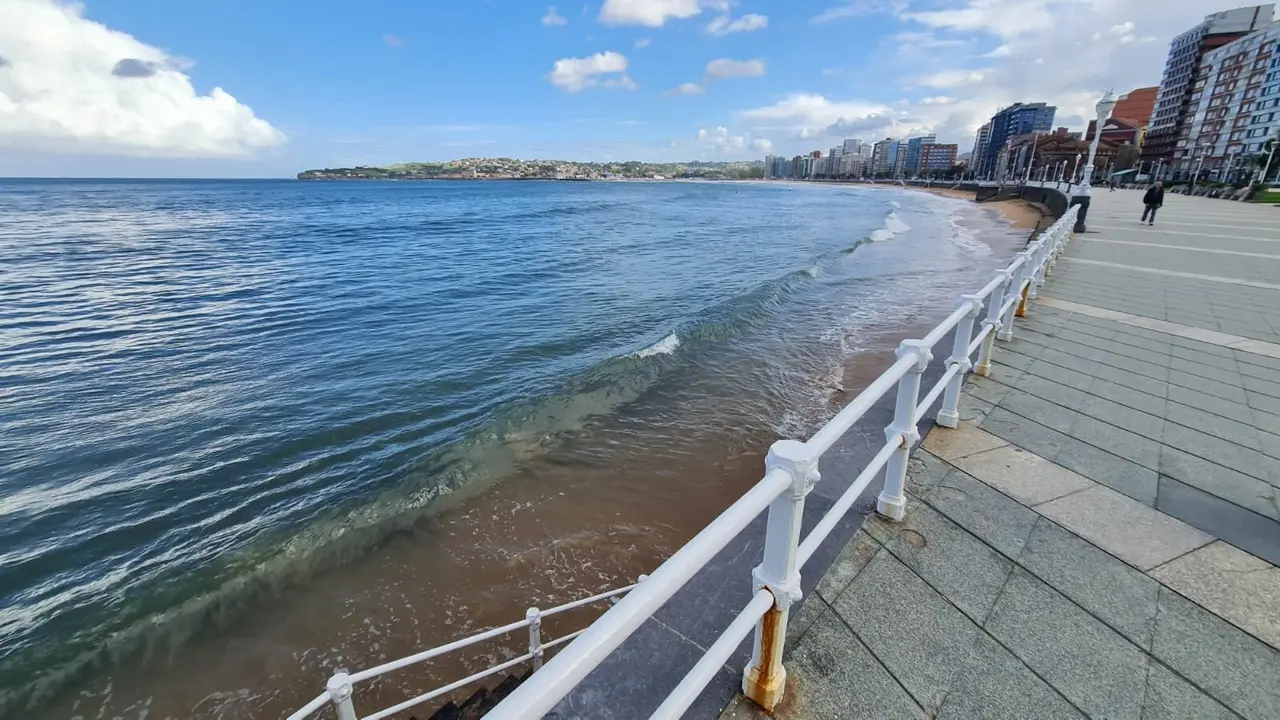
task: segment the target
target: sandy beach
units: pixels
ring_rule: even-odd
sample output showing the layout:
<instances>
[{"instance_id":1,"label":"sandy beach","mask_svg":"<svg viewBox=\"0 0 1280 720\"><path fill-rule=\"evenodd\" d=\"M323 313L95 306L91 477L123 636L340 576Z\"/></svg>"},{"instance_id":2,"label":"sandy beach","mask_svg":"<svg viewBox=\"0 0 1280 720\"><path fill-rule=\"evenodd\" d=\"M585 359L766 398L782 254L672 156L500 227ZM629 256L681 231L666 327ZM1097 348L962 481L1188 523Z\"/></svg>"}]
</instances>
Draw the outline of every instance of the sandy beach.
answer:
<instances>
[{"instance_id":1,"label":"sandy beach","mask_svg":"<svg viewBox=\"0 0 1280 720\"><path fill-rule=\"evenodd\" d=\"M982 203L983 206L998 210L1014 227L1029 230L1035 228L1046 214L1038 205L1019 199L1004 200ZM971 201L975 201L973 192L943 187L923 187L907 186L901 189L927 193Z\"/></svg>"}]
</instances>

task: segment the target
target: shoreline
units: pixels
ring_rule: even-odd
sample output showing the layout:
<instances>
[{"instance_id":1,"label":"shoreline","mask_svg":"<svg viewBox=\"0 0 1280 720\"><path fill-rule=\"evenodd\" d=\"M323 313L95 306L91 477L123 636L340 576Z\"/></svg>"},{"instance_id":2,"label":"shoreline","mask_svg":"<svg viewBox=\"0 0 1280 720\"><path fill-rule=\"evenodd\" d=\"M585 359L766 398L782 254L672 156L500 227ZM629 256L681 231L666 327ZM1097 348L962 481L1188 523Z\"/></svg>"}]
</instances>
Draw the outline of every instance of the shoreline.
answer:
<instances>
[{"instance_id":1,"label":"shoreline","mask_svg":"<svg viewBox=\"0 0 1280 720\"><path fill-rule=\"evenodd\" d=\"M924 187L908 185L865 185L872 188L887 187L968 201L977 206L995 210L1015 228L1029 230L1036 229L1045 216L1044 211L1027 201L1018 198L1003 200L991 201L980 203L976 201L974 192L944 187Z\"/></svg>"}]
</instances>

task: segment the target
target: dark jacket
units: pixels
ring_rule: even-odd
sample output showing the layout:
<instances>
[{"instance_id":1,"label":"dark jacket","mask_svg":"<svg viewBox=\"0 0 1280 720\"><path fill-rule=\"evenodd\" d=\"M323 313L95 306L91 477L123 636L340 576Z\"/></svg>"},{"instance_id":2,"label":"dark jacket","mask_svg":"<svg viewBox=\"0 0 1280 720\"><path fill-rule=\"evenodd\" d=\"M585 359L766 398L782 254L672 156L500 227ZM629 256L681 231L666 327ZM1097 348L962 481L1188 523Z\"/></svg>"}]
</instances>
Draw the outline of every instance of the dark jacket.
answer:
<instances>
[{"instance_id":1,"label":"dark jacket","mask_svg":"<svg viewBox=\"0 0 1280 720\"><path fill-rule=\"evenodd\" d=\"M1143 203L1147 205L1163 206L1164 189L1160 187L1153 186L1148 189L1143 198Z\"/></svg>"}]
</instances>

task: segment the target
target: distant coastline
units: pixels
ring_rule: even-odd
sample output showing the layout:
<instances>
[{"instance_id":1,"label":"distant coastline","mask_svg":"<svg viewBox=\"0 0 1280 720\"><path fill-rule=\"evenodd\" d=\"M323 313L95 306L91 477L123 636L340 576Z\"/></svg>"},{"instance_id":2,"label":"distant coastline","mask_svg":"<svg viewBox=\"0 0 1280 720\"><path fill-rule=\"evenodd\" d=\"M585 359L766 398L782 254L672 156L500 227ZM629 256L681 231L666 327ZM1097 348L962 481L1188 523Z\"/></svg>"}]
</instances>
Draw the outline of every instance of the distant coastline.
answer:
<instances>
[{"instance_id":1,"label":"distant coastline","mask_svg":"<svg viewBox=\"0 0 1280 720\"><path fill-rule=\"evenodd\" d=\"M305 170L297 174L298 180L548 180L569 181L698 179L707 180L747 180L764 178L764 167L762 161L663 163L624 162L592 163L551 160L521 160L506 158L468 158L440 163L404 163L387 166L362 166Z\"/></svg>"}]
</instances>

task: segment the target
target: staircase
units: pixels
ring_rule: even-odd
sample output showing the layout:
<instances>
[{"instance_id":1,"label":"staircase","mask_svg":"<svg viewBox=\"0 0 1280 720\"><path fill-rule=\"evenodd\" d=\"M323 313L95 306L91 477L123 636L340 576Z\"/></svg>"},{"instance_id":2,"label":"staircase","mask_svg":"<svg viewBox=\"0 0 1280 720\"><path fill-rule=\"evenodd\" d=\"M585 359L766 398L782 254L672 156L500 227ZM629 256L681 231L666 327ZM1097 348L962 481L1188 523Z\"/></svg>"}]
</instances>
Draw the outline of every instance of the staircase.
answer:
<instances>
[{"instance_id":1,"label":"staircase","mask_svg":"<svg viewBox=\"0 0 1280 720\"><path fill-rule=\"evenodd\" d=\"M429 716L426 720L479 720L533 673L531 668L518 675L508 675L494 688L479 688L460 705L451 701ZM411 716L409 720L418 720L416 716Z\"/></svg>"}]
</instances>

